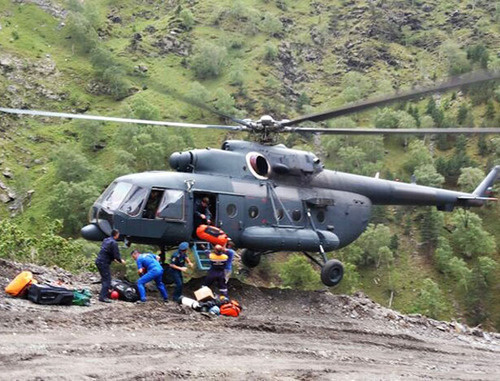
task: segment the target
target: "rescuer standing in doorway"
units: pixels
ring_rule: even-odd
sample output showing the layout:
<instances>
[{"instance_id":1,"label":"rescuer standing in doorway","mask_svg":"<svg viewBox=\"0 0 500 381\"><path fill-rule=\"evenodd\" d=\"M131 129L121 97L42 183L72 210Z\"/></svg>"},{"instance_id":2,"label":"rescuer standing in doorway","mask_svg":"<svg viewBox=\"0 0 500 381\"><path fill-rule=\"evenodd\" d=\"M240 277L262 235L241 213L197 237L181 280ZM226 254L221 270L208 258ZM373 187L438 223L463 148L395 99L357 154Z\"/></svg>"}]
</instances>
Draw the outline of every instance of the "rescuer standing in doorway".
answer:
<instances>
[{"instance_id":1,"label":"rescuer standing in doorway","mask_svg":"<svg viewBox=\"0 0 500 381\"><path fill-rule=\"evenodd\" d=\"M101 289L99 297L99 301L107 303L111 303L111 301L108 297L111 285L111 271L110 266L111 262L115 261L119 263L125 264L125 261L121 258L117 242L116 241L119 237L119 230L113 229L111 233L111 236L104 239L101 248L95 262L101 276Z\"/></svg>"},{"instance_id":2,"label":"rescuer standing in doorway","mask_svg":"<svg viewBox=\"0 0 500 381\"><path fill-rule=\"evenodd\" d=\"M183 272L187 271L186 262L191 267L193 267L193 264L188 257L187 252L189 246L188 242L182 242L179 246L177 251L174 252L171 257L170 269L175 283L175 288L173 296L173 301L178 301L182 294L183 282Z\"/></svg>"},{"instance_id":3,"label":"rescuer standing in doorway","mask_svg":"<svg viewBox=\"0 0 500 381\"><path fill-rule=\"evenodd\" d=\"M137 286L140 297L140 302L142 303L146 302L146 297L145 284L153 280L155 281L156 285L166 303L168 300L168 295L162 280L163 273L163 269L158 260L156 255L150 253L146 254L141 254L138 250L134 250L131 254L132 258L136 261L139 273L141 276L137 281Z\"/></svg>"}]
</instances>

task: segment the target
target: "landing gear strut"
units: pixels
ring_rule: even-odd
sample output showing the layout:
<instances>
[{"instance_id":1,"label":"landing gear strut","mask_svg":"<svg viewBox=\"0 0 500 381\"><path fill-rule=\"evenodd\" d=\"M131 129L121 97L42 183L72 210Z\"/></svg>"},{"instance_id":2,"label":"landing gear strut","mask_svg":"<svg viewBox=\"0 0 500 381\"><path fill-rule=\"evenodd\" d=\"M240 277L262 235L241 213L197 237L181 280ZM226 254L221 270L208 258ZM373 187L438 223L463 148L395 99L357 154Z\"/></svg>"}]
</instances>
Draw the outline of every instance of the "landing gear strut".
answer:
<instances>
[{"instance_id":1,"label":"landing gear strut","mask_svg":"<svg viewBox=\"0 0 500 381\"><path fill-rule=\"evenodd\" d=\"M242 262L245 266L251 268L255 267L260 263L261 255L261 254L248 249L243 249L242 252L241 256Z\"/></svg>"},{"instance_id":2,"label":"landing gear strut","mask_svg":"<svg viewBox=\"0 0 500 381\"><path fill-rule=\"evenodd\" d=\"M336 286L342 280L344 271L343 266L341 262L335 259L328 260L324 252L320 251L322 263L316 258L306 252L302 252L306 256L319 266L321 267L321 279L324 284L329 287Z\"/></svg>"}]
</instances>

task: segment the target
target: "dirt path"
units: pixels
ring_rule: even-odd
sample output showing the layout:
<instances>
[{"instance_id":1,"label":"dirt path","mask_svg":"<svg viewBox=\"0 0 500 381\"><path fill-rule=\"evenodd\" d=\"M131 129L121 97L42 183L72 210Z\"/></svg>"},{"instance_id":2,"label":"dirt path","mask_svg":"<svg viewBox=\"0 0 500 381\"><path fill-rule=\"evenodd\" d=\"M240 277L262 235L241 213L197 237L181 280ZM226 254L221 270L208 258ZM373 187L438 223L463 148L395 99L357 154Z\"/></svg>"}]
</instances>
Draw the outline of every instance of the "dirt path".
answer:
<instances>
[{"instance_id":1,"label":"dirt path","mask_svg":"<svg viewBox=\"0 0 500 381\"><path fill-rule=\"evenodd\" d=\"M232 296L243 302L245 308L240 318L208 317L171 302L166 305L158 301L156 293L149 292L149 301L143 306L118 301L111 305L96 303L89 307L39 306L24 300L0 296L0 380L47 379L51 380L110 379L119 380L160 379L339 380L418 379L497 380L500 373L500 335L466 327L457 323L445 323L418 316L406 316L380 306L362 295L350 297L322 292L302 292L289 290L261 289L233 281L230 290ZM199 286L195 280L186 289L186 294Z\"/></svg>"}]
</instances>

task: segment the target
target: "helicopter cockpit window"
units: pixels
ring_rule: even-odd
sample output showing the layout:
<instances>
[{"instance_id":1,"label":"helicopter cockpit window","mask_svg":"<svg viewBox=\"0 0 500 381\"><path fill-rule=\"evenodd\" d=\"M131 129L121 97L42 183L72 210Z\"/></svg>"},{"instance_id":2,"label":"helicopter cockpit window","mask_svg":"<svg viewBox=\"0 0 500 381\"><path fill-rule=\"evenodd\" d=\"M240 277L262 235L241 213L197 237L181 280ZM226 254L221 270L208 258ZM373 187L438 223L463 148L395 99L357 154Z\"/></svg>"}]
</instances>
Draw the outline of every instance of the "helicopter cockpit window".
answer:
<instances>
[{"instance_id":1,"label":"helicopter cockpit window","mask_svg":"<svg viewBox=\"0 0 500 381\"><path fill-rule=\"evenodd\" d=\"M116 210L120 205L127 195L131 189L133 185L129 183L123 182L118 182L108 188L105 193L106 193L102 199L102 207L109 210Z\"/></svg>"},{"instance_id":2,"label":"helicopter cockpit window","mask_svg":"<svg viewBox=\"0 0 500 381\"><path fill-rule=\"evenodd\" d=\"M184 219L184 192L179 190L165 190L164 194L159 207L158 208L157 216L161 218L169 219L174 220L180 220Z\"/></svg>"},{"instance_id":3,"label":"helicopter cockpit window","mask_svg":"<svg viewBox=\"0 0 500 381\"><path fill-rule=\"evenodd\" d=\"M120 208L120 210L130 216L134 217L138 216L141 211L141 207L147 195L147 189L138 187L131 191Z\"/></svg>"}]
</instances>

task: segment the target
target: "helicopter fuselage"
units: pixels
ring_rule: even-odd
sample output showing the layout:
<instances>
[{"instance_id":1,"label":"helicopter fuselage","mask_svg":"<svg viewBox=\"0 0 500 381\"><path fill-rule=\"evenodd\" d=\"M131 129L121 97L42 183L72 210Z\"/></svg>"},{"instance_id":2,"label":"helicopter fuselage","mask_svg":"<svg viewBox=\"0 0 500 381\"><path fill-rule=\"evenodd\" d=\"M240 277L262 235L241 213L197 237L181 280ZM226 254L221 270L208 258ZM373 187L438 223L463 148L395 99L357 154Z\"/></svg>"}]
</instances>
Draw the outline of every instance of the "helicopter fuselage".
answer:
<instances>
[{"instance_id":1,"label":"helicopter fuselage","mask_svg":"<svg viewBox=\"0 0 500 381\"><path fill-rule=\"evenodd\" d=\"M261 252L286 251L332 251L348 245L360 236L370 221L372 204L397 205L435 205L441 210L450 211L456 206L476 206L482 204L481 189L472 194L452 191L326 170L314 154L302 151L289 149L284 146L265 146L255 143L240 141L226 141L221 150L214 149L196 150L173 154L169 164L179 172L157 171L126 175L115 180L92 207L89 224L82 229L82 235L89 240L100 240L110 234L112 228L118 229L123 237L132 242L158 245L166 247L193 239L195 200L208 196L211 201L212 223L223 229L239 247ZM496 167L480 186L485 189L494 181L500 169Z\"/></svg>"}]
</instances>

